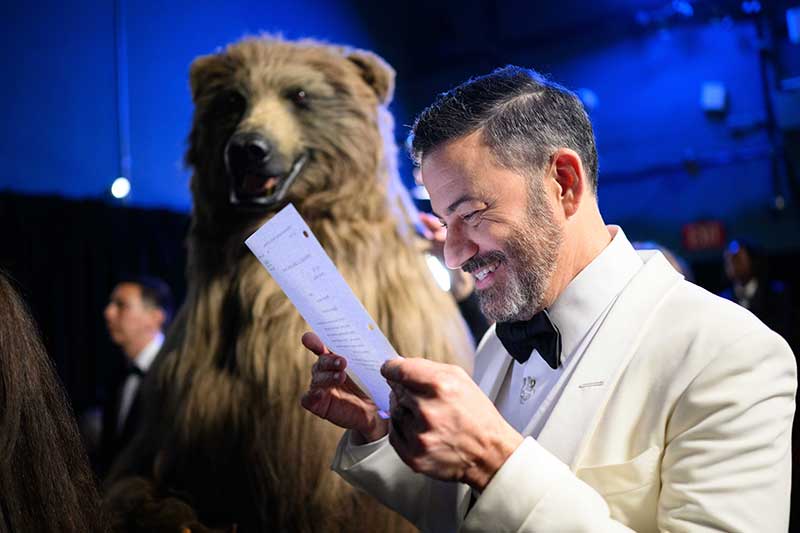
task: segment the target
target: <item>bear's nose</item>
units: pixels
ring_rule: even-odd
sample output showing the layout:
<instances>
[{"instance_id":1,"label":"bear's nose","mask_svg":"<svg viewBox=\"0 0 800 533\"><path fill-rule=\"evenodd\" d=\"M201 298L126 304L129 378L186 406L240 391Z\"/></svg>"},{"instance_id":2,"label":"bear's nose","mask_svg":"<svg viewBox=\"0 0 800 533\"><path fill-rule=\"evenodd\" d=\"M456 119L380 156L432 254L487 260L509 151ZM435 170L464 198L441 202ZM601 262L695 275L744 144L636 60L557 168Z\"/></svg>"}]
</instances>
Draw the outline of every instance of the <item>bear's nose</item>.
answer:
<instances>
[{"instance_id":1,"label":"bear's nose","mask_svg":"<svg viewBox=\"0 0 800 533\"><path fill-rule=\"evenodd\" d=\"M251 133L235 134L229 141L226 147L226 158L230 166L236 169L244 169L260 167L270 159L272 150L268 141L260 135Z\"/></svg>"}]
</instances>

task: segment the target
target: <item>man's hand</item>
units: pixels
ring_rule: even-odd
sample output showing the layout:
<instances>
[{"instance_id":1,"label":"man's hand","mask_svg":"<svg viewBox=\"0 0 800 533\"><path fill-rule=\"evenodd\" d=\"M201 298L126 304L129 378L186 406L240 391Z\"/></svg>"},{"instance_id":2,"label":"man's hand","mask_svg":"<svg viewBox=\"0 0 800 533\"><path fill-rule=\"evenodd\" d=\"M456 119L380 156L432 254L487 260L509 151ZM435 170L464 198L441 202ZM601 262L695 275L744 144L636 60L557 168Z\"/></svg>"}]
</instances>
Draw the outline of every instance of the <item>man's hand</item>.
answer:
<instances>
[{"instance_id":1,"label":"man's hand","mask_svg":"<svg viewBox=\"0 0 800 533\"><path fill-rule=\"evenodd\" d=\"M381 370L392 388L391 401L392 428L389 440L399 455L413 470L438 479L465 482L477 490L482 491L509 456L515 451L523 439L502 417L495 407L462 368L421 359L396 359L385 362Z\"/></svg>"},{"instance_id":2,"label":"man's hand","mask_svg":"<svg viewBox=\"0 0 800 533\"><path fill-rule=\"evenodd\" d=\"M315 333L304 333L302 340L303 345L319 357L312 367L312 377L309 389L301 399L301 405L312 413L341 427L354 430L356 439L362 443L374 441L388 434L388 421L381 419L378 414L378 408L374 403L347 375L345 371L347 364L346 359L329 351Z\"/></svg>"}]
</instances>

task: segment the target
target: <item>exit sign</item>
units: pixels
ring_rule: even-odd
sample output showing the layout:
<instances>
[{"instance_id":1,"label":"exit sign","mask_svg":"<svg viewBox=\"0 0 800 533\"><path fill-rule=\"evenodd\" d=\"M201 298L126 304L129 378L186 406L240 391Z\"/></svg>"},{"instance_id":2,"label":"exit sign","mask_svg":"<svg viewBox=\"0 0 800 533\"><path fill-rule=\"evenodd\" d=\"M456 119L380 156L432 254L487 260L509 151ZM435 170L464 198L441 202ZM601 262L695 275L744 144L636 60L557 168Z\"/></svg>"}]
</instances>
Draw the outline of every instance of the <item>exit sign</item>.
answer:
<instances>
[{"instance_id":1,"label":"exit sign","mask_svg":"<svg viewBox=\"0 0 800 533\"><path fill-rule=\"evenodd\" d=\"M724 248L726 241L726 234L724 226L721 221L700 221L692 223L685 224L682 229L683 245L686 250L691 251L696 251L718 249Z\"/></svg>"}]
</instances>

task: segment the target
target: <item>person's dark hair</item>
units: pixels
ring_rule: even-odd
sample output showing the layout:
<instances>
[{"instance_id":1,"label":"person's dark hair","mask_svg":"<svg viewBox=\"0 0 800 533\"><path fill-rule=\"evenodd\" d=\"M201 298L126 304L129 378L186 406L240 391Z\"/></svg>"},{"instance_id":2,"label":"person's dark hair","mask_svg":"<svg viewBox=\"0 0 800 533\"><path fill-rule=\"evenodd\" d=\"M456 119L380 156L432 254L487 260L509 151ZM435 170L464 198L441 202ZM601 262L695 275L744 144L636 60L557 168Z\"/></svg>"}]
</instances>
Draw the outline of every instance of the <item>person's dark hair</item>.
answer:
<instances>
[{"instance_id":1,"label":"person's dark hair","mask_svg":"<svg viewBox=\"0 0 800 533\"><path fill-rule=\"evenodd\" d=\"M766 278L767 274L767 264L765 251L753 240L743 237L737 237L730 240L726 247L726 253L734 255L743 251L747 254L750 262L750 268L752 276L758 279Z\"/></svg>"},{"instance_id":2,"label":"person's dark hair","mask_svg":"<svg viewBox=\"0 0 800 533\"><path fill-rule=\"evenodd\" d=\"M165 330L173 315L174 306L172 293L168 284L159 278L153 276L141 275L135 276L127 276L119 280L119 283L130 283L138 285L141 290L143 303L159 308L164 312L165 320L163 327Z\"/></svg>"},{"instance_id":3,"label":"person's dark hair","mask_svg":"<svg viewBox=\"0 0 800 533\"><path fill-rule=\"evenodd\" d=\"M26 306L5 275L0 270L0 532L91 532L103 530L98 493L66 396L40 339L37 328Z\"/></svg>"},{"instance_id":4,"label":"person's dark hair","mask_svg":"<svg viewBox=\"0 0 800 533\"><path fill-rule=\"evenodd\" d=\"M598 159L591 122L580 100L574 93L547 79L535 71L514 66L506 66L486 75L473 78L442 94L418 116L412 129L411 157L419 165L423 156L450 141L480 130L484 141L500 165L527 175L543 168L550 156L556 149L565 147L575 150L581 159L593 191L597 191Z\"/></svg>"}]
</instances>

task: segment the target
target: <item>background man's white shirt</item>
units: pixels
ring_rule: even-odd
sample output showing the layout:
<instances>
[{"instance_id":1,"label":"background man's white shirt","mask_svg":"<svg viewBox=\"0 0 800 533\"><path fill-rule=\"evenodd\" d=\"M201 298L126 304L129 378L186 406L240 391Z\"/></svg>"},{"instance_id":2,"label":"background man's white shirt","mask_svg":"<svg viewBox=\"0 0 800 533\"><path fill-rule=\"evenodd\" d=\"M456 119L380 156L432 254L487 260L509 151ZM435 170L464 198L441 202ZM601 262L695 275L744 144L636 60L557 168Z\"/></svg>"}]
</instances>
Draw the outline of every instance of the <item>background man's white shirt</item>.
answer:
<instances>
[{"instance_id":1,"label":"background man's white shirt","mask_svg":"<svg viewBox=\"0 0 800 533\"><path fill-rule=\"evenodd\" d=\"M128 375L123 387L122 393L117 421L117 433L121 432L136 396L141 380L141 376L132 373ZM156 335L135 358L133 364L141 370L142 374L147 372L164 341L164 336L160 331Z\"/></svg>"}]
</instances>

